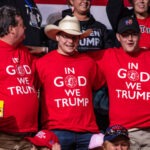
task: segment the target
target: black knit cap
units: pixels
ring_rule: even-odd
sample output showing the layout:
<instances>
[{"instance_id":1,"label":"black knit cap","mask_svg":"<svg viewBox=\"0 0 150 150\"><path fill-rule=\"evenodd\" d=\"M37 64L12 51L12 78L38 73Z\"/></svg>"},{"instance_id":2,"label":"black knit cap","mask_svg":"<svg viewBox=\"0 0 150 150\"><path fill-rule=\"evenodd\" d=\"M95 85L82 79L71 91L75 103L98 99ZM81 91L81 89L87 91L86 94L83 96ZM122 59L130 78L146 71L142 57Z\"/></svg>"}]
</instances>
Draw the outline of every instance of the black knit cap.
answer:
<instances>
[{"instance_id":1,"label":"black knit cap","mask_svg":"<svg viewBox=\"0 0 150 150\"><path fill-rule=\"evenodd\" d=\"M126 16L128 17L125 17L121 19L120 20L118 24L117 32L120 33L122 33L128 30L131 30L137 33L141 32L140 31L139 25L136 19L137 18Z\"/></svg>"}]
</instances>

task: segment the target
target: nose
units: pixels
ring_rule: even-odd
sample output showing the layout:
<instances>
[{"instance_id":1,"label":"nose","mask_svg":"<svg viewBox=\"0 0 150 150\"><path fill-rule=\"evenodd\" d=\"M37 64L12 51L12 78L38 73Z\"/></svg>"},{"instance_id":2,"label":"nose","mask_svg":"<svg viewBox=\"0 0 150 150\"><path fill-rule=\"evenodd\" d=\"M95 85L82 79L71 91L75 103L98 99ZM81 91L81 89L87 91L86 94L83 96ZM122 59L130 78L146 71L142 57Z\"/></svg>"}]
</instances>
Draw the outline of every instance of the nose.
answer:
<instances>
[{"instance_id":1,"label":"nose","mask_svg":"<svg viewBox=\"0 0 150 150\"><path fill-rule=\"evenodd\" d=\"M118 145L116 148L116 150L123 150L121 145Z\"/></svg>"},{"instance_id":2,"label":"nose","mask_svg":"<svg viewBox=\"0 0 150 150\"><path fill-rule=\"evenodd\" d=\"M128 34L128 40L132 40L133 36L131 33L129 36Z\"/></svg>"},{"instance_id":3,"label":"nose","mask_svg":"<svg viewBox=\"0 0 150 150\"><path fill-rule=\"evenodd\" d=\"M72 38L68 38L68 41L71 43L75 42L74 41L74 39Z\"/></svg>"}]
</instances>

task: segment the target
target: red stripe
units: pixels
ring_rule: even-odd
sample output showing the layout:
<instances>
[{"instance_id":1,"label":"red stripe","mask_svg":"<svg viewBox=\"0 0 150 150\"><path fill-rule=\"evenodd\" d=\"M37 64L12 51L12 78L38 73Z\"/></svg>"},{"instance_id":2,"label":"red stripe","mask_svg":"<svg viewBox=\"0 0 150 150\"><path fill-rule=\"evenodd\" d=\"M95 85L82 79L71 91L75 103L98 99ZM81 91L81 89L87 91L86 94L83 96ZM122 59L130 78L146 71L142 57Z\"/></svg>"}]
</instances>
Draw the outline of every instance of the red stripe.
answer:
<instances>
[{"instance_id":1,"label":"red stripe","mask_svg":"<svg viewBox=\"0 0 150 150\"><path fill-rule=\"evenodd\" d=\"M66 5L67 4L67 0L33 0L37 3L42 4L62 4ZM106 5L108 0L92 0L92 5Z\"/></svg>"}]
</instances>

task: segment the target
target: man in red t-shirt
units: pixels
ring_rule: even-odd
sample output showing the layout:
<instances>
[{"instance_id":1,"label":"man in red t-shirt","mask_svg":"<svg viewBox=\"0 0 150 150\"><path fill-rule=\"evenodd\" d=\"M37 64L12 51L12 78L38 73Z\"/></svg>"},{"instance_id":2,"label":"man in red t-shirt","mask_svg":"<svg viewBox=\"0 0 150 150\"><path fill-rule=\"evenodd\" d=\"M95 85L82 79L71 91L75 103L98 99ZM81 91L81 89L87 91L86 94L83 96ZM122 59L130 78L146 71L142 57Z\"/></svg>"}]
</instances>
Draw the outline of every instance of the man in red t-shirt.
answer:
<instances>
[{"instance_id":1,"label":"man in red t-shirt","mask_svg":"<svg viewBox=\"0 0 150 150\"><path fill-rule=\"evenodd\" d=\"M58 49L53 51L52 51L37 61L36 65L42 86L41 93L41 118L43 127L54 132L57 136L62 147L62 150L79 149L83 149L87 150L90 139L93 133L100 133L95 119L93 108L92 97L92 89L97 90L103 84L97 75L97 68L96 62L84 53L82 54L78 52L76 48L77 48L79 40L85 38L92 32L91 28L82 33L81 34L79 20L75 17L67 16L60 21L58 26L52 25L46 26L45 31L46 35L50 38L58 42Z\"/></svg>"},{"instance_id":2,"label":"man in red t-shirt","mask_svg":"<svg viewBox=\"0 0 150 150\"><path fill-rule=\"evenodd\" d=\"M36 82L35 75L35 66L34 60L30 54L27 48L20 44L25 37L24 31L26 27L25 27L21 16L19 12L14 8L6 6L0 7L0 86L0 144L0 149L4 150L19 149L30 150L31 146L30 142L24 141L24 136L31 136L33 132L37 132L38 124L37 125L38 117L38 102L37 93L34 84L35 80Z\"/></svg>"},{"instance_id":3,"label":"man in red t-shirt","mask_svg":"<svg viewBox=\"0 0 150 150\"><path fill-rule=\"evenodd\" d=\"M119 124L125 127L129 130L129 134L131 141L131 150L144 149L150 149L150 106L150 60L149 62L150 56L150 51L140 48L138 44L140 39L140 31L138 23L136 19L132 17L125 17L120 20L117 31L116 37L121 43L122 47L118 48L113 48L97 52L95 58L96 59L100 69L103 74L108 85L110 101L109 99L109 108L110 126L114 125Z\"/></svg>"}]
</instances>

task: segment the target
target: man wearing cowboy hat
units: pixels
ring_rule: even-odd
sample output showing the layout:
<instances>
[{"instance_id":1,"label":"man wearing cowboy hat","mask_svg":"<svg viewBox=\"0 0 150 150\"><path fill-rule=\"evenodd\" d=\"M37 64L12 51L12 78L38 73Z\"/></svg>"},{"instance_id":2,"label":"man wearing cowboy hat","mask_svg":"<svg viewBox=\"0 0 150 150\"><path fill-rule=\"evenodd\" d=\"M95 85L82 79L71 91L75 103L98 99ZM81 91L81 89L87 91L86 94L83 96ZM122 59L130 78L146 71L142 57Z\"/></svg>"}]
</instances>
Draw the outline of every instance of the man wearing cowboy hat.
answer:
<instances>
[{"instance_id":1,"label":"man wearing cowboy hat","mask_svg":"<svg viewBox=\"0 0 150 150\"><path fill-rule=\"evenodd\" d=\"M92 97L92 89L97 90L103 84L100 80L100 77L97 76L97 66L95 62L85 54L78 53L77 48L79 40L86 37L91 33L91 29L87 30L83 33L80 32L80 27L79 22L76 17L67 16L62 20L61 20L58 26L53 25L49 25L45 27L45 32L48 37L58 42L58 49L51 52L39 59L36 65L39 76L42 84L41 97L41 104L42 120L41 120L43 127L54 132L57 136L59 140L63 150L78 149L88 149L88 146L92 133L99 133L98 127L96 124L93 108Z\"/></svg>"}]
</instances>

